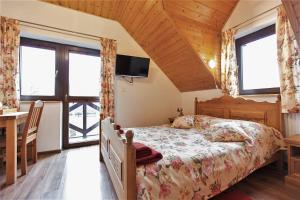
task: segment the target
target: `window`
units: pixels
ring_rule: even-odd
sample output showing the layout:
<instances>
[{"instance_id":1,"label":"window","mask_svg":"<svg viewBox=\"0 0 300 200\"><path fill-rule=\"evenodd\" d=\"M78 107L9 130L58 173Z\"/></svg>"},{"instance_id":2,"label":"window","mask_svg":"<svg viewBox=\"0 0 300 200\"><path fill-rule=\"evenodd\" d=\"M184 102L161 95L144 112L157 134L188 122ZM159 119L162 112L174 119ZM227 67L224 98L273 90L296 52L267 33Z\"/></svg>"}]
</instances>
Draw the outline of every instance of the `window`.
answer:
<instances>
[{"instance_id":1,"label":"window","mask_svg":"<svg viewBox=\"0 0 300 200\"><path fill-rule=\"evenodd\" d=\"M69 55L69 95L72 96L99 96L99 91L100 65L100 61L99 56L81 54L72 52L70 52ZM83 74L85 78L86 77L83 82Z\"/></svg>"},{"instance_id":2,"label":"window","mask_svg":"<svg viewBox=\"0 0 300 200\"><path fill-rule=\"evenodd\" d=\"M62 101L63 107L63 148L79 146L87 144L97 144L99 137L99 112L100 108L99 103L101 59L99 50L85 48L56 43L25 38L21 38L20 57L20 78L21 100L33 100L40 99L45 101L49 100Z\"/></svg>"},{"instance_id":3,"label":"window","mask_svg":"<svg viewBox=\"0 0 300 200\"><path fill-rule=\"evenodd\" d=\"M75 47L67 47L65 52L67 63L64 77L65 85L67 85L65 94L67 94L64 98L64 133L63 146L68 147L80 145L85 143L94 144L99 138L99 100L100 84L99 86L100 77L101 63L100 52L95 50Z\"/></svg>"},{"instance_id":4,"label":"window","mask_svg":"<svg viewBox=\"0 0 300 200\"><path fill-rule=\"evenodd\" d=\"M33 40L25 38L21 38L20 57L20 90L21 100L48 99L52 100L56 99L58 95L58 91L56 85L56 76L58 72L57 64L58 62L58 47L53 43L44 42L44 41Z\"/></svg>"},{"instance_id":5,"label":"window","mask_svg":"<svg viewBox=\"0 0 300 200\"><path fill-rule=\"evenodd\" d=\"M94 97L94 101L98 99L99 94L100 62L100 54L99 50L95 50L56 43L26 38L21 38L20 57L20 88L21 100L34 100L38 99L45 100L52 100L63 101L67 96L80 97Z\"/></svg>"},{"instance_id":6,"label":"window","mask_svg":"<svg viewBox=\"0 0 300 200\"><path fill-rule=\"evenodd\" d=\"M236 40L236 45L237 61L239 68L239 84L240 94L270 94L279 93L279 88L280 84L279 79L279 70L277 60L277 44L275 30L275 24L245 36Z\"/></svg>"},{"instance_id":7,"label":"window","mask_svg":"<svg viewBox=\"0 0 300 200\"><path fill-rule=\"evenodd\" d=\"M43 95L44 96L55 96L55 65L56 67L55 60L55 54L57 53L53 50L31 47L23 46L21 48L22 61L21 70L22 77L21 82L22 86L21 95L39 96ZM38 74L38 76L34 76L34 74Z\"/></svg>"}]
</instances>

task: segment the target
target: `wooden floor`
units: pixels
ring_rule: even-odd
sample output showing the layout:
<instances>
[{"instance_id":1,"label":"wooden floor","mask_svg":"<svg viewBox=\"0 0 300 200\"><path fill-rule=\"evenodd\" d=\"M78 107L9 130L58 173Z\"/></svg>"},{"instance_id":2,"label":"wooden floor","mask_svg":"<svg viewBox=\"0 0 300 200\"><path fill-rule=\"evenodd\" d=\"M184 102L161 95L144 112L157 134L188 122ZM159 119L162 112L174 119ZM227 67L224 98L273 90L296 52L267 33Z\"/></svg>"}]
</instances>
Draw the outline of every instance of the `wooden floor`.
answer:
<instances>
[{"instance_id":1,"label":"wooden floor","mask_svg":"<svg viewBox=\"0 0 300 200\"><path fill-rule=\"evenodd\" d=\"M87 147L63 151L62 153L53 155L43 156L34 166L30 166L28 175L18 178L16 184L8 187L4 185L4 170L0 168L0 184L1 182L0 197L1 200L25 199L33 200L38 199L49 199L88 200L117 199L116 195L104 164L98 162L98 146ZM247 194L255 200L285 200L300 199L300 189L292 186L285 185L283 181L283 176L277 175L269 166L256 172L240 183L229 189L232 190L239 190ZM222 200L222 194L213 199L218 200Z\"/></svg>"}]
</instances>

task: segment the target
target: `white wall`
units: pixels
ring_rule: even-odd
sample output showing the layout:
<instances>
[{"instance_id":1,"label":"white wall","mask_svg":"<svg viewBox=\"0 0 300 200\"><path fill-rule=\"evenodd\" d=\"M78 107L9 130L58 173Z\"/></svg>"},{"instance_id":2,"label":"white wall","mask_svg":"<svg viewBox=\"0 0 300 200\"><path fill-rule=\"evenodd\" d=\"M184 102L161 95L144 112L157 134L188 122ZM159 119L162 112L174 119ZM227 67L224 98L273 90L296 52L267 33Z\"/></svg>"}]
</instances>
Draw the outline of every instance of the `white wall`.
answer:
<instances>
[{"instance_id":1,"label":"white wall","mask_svg":"<svg viewBox=\"0 0 300 200\"><path fill-rule=\"evenodd\" d=\"M177 107L181 104L180 92L157 66L151 59L148 78L138 79L134 79L134 83L130 84L119 78L116 79L116 122L125 127L154 125L168 122L168 117L175 116ZM118 22L90 15L69 9L34 0L20 1L14 1L2 0L0 6L0 13L1 15L26 21L55 27L98 36L116 39L118 44L118 54L123 54L137 56L149 57L143 50ZM39 139L39 151L44 151L53 150L60 146L61 140L61 136L56 135L61 131L61 120L56 120L49 123L50 118L60 119L61 115L61 102L54 104L47 104L41 124L41 132L45 133ZM99 48L99 44L97 41L68 36L63 34L56 34L43 31L22 26L22 35L45 39L50 41L54 39L64 43L68 43L95 48ZM51 133L45 134L51 124L53 128Z\"/></svg>"},{"instance_id":2,"label":"white wall","mask_svg":"<svg viewBox=\"0 0 300 200\"><path fill-rule=\"evenodd\" d=\"M264 12L277 6L281 4L281 0L239 0L239 1L231 15L225 24L223 28L223 30L233 27L239 24L259 15ZM254 20L255 22L244 24L246 25L248 24L252 28L258 25L261 25L261 23L265 24L268 20L274 18L274 16L276 20L276 10L267 13L262 16L257 18Z\"/></svg>"},{"instance_id":3,"label":"white wall","mask_svg":"<svg viewBox=\"0 0 300 200\"><path fill-rule=\"evenodd\" d=\"M183 110L184 108L184 114L194 114L194 102L196 96L198 99L198 101L205 101L210 99L219 97L223 96L223 95L221 90L214 89L210 89L212 90L206 90L191 92L185 92L181 93L182 105Z\"/></svg>"},{"instance_id":4,"label":"white wall","mask_svg":"<svg viewBox=\"0 0 300 200\"><path fill-rule=\"evenodd\" d=\"M62 115L61 111L62 109L62 103L56 102L46 102L44 106L43 113L44 113L41 118L37 141L38 141L37 145L37 149L40 151L44 151L55 150L61 149L61 145L62 143L61 139L62 131L61 127ZM23 111L28 111L31 104L27 102L23 102L20 109Z\"/></svg>"}]
</instances>

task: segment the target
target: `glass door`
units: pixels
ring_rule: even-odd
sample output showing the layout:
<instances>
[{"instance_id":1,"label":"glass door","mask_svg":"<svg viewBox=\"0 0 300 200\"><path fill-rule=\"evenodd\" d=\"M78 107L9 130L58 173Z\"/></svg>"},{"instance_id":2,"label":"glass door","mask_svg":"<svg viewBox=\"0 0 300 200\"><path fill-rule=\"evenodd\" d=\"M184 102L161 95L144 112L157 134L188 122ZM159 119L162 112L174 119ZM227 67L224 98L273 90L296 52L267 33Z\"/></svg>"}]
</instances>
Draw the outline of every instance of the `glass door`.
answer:
<instances>
[{"instance_id":1,"label":"glass door","mask_svg":"<svg viewBox=\"0 0 300 200\"><path fill-rule=\"evenodd\" d=\"M65 96L63 106L63 122L64 126L63 131L64 135L63 138L63 144L64 148L74 147L94 144L98 143L99 137L99 107L100 109L99 101L100 77L101 63L100 52L96 50L86 49L74 47L68 47L65 56L66 68L64 74L64 85L64 94Z\"/></svg>"}]
</instances>

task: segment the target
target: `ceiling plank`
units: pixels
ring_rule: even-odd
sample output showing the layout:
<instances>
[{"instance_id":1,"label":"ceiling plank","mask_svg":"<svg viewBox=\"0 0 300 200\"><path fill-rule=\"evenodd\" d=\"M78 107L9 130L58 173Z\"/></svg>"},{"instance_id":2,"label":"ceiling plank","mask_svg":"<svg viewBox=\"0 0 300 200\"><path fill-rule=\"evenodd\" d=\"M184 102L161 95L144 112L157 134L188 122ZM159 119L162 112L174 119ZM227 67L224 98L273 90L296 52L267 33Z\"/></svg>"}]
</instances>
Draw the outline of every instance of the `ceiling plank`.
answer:
<instances>
[{"instance_id":1,"label":"ceiling plank","mask_svg":"<svg viewBox=\"0 0 300 200\"><path fill-rule=\"evenodd\" d=\"M196 3L201 4L217 11L226 15L228 15L228 13L231 13L236 4L237 4L238 0L194 0Z\"/></svg>"}]
</instances>

